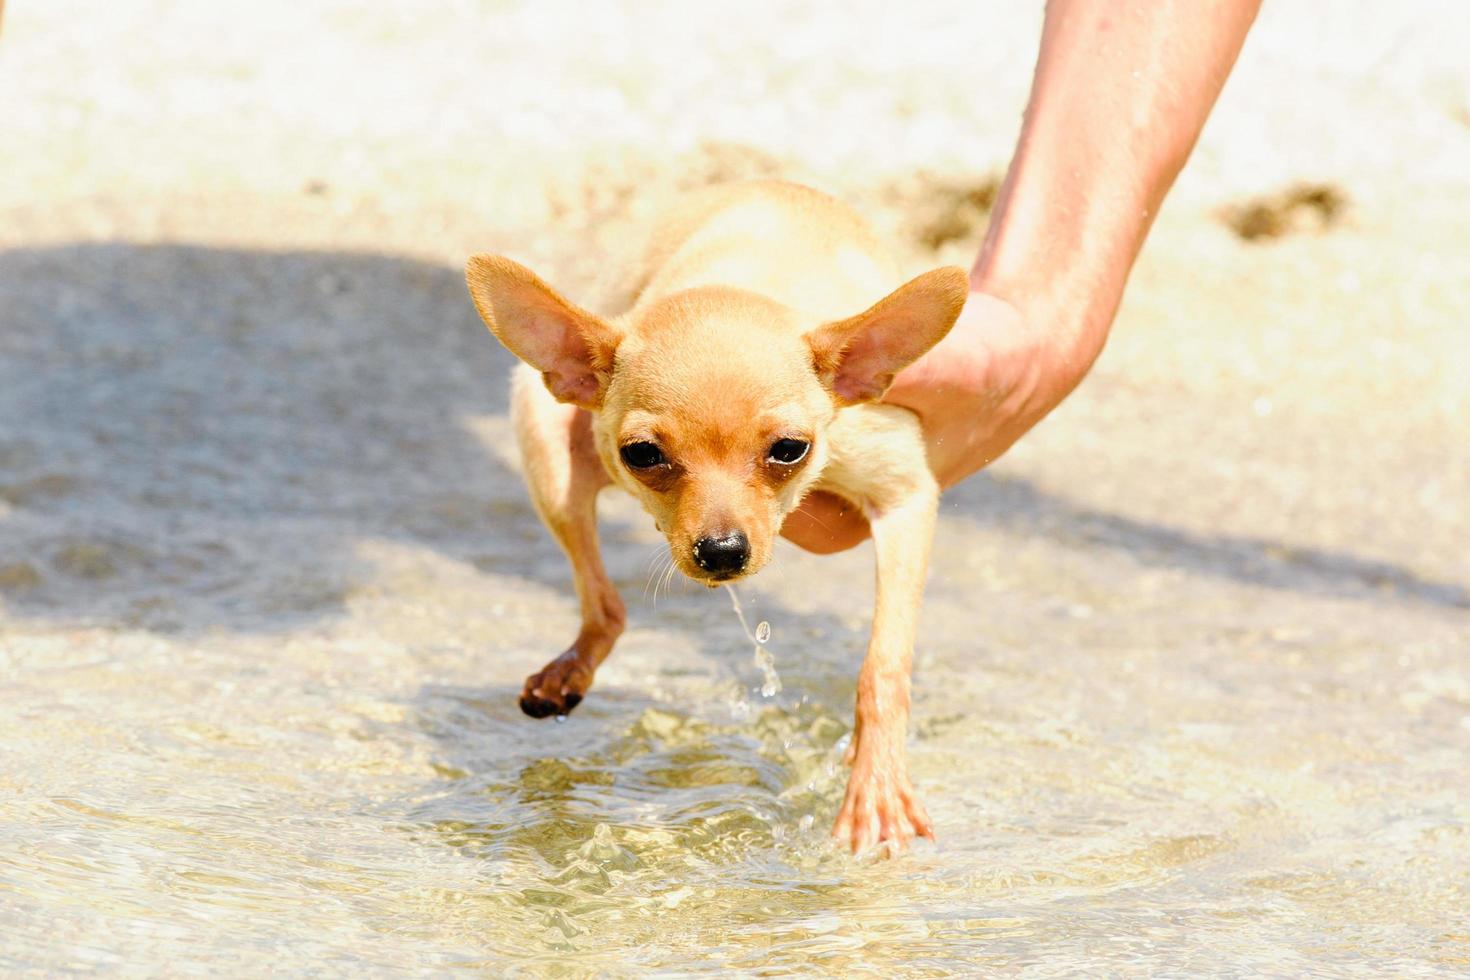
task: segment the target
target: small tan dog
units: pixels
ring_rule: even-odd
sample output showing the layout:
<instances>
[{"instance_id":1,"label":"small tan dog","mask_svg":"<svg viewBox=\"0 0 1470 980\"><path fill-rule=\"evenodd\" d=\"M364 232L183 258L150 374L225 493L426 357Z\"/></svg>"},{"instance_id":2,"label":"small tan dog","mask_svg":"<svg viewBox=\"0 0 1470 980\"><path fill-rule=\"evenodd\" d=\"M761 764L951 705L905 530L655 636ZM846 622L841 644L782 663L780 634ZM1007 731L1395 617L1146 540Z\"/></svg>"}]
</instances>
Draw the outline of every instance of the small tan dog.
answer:
<instances>
[{"instance_id":1,"label":"small tan dog","mask_svg":"<svg viewBox=\"0 0 1470 980\"><path fill-rule=\"evenodd\" d=\"M906 745L912 649L940 491L929 468L918 418L906 409L876 403L897 374L947 334L967 297L967 275L958 267L940 268L900 286L894 263L862 220L843 204L798 184L766 181L717 186L694 196L659 225L636 275L634 305L619 316L604 319L570 303L522 265L501 257L476 254L467 263L467 284L480 314L498 339L523 362L513 381L512 412L533 503L571 561L581 606L582 628L570 648L526 680L520 704L535 718L570 712L581 700L625 625L625 608L601 563L594 498L610 482L630 491L656 520L682 573L711 587L752 574L767 564L783 521L812 489L831 491L859 506L871 522L877 562L876 606L869 648L859 676L849 784L832 834L858 850L886 841L901 849L914 836L932 836L931 824L907 774Z\"/></svg>"}]
</instances>

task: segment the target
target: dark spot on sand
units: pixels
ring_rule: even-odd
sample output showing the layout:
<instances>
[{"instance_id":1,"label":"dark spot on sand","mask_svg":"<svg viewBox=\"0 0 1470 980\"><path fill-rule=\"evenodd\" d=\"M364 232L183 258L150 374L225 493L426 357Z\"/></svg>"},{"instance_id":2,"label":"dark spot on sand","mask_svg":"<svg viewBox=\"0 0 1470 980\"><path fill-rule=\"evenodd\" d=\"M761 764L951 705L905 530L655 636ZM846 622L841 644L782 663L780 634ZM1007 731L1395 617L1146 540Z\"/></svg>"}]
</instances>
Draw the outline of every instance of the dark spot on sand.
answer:
<instances>
[{"instance_id":1,"label":"dark spot on sand","mask_svg":"<svg viewBox=\"0 0 1470 980\"><path fill-rule=\"evenodd\" d=\"M1347 195L1340 189L1328 183L1297 183L1276 193L1226 207L1222 213L1223 220L1242 240L1251 241L1267 238L1278 238L1293 234L1322 233L1337 225L1348 205Z\"/></svg>"},{"instance_id":2,"label":"dark spot on sand","mask_svg":"<svg viewBox=\"0 0 1470 980\"><path fill-rule=\"evenodd\" d=\"M894 181L883 192L884 201L904 217L901 233L921 247L933 253L951 242L977 243L984 231L1001 185L999 174L980 177L951 177L919 172Z\"/></svg>"},{"instance_id":3,"label":"dark spot on sand","mask_svg":"<svg viewBox=\"0 0 1470 980\"><path fill-rule=\"evenodd\" d=\"M41 584L42 578L40 574L33 565L25 562L15 562L0 566L0 592L11 592L16 593L32 590Z\"/></svg>"},{"instance_id":4,"label":"dark spot on sand","mask_svg":"<svg viewBox=\"0 0 1470 980\"><path fill-rule=\"evenodd\" d=\"M105 544L83 541L76 541L64 545L55 552L52 559L54 565L60 570L75 577L92 580L108 579L117 574L119 568L114 551Z\"/></svg>"},{"instance_id":5,"label":"dark spot on sand","mask_svg":"<svg viewBox=\"0 0 1470 980\"><path fill-rule=\"evenodd\" d=\"M25 481L0 486L0 500L18 506L33 506L68 495L76 489L77 480L69 475L57 473L44 475Z\"/></svg>"}]
</instances>

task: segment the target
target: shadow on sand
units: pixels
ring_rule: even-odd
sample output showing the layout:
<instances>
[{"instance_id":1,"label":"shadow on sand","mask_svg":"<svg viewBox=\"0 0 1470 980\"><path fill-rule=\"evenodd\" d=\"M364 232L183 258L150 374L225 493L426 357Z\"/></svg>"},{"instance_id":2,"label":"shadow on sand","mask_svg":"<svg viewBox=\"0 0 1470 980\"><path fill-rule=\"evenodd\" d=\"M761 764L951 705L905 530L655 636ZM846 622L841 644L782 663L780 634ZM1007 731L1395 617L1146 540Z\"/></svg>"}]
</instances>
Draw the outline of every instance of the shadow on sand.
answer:
<instances>
[{"instance_id":1,"label":"shadow on sand","mask_svg":"<svg viewBox=\"0 0 1470 980\"><path fill-rule=\"evenodd\" d=\"M274 632L341 611L346 584L364 576L353 546L367 536L423 547L484 567L498 565L571 592L562 558L539 527L518 479L485 441L503 438L508 355L492 341L472 311L458 269L386 255L326 252L268 252L191 246L103 243L0 252L0 600L8 615L175 632L221 629ZM1082 548L1121 549L1138 562L1307 594L1470 607L1467 589L1343 551L1305 550L1255 538L1193 533L1086 509L1014 478L982 476L954 491L945 512L1008 531L1051 535Z\"/></svg>"},{"instance_id":2,"label":"shadow on sand","mask_svg":"<svg viewBox=\"0 0 1470 980\"><path fill-rule=\"evenodd\" d=\"M1470 609L1470 590L1455 583L1429 579L1399 565L1360 557L1346 551L1298 546L1266 538L1225 533L1198 533L1092 509L1040 489L1027 481L986 472L947 493L944 510L1018 535L1045 536L1079 550L1102 549L1122 551L1141 566L1180 569L1195 575L1214 577L1247 585L1317 597L1418 604L1455 609Z\"/></svg>"}]
</instances>

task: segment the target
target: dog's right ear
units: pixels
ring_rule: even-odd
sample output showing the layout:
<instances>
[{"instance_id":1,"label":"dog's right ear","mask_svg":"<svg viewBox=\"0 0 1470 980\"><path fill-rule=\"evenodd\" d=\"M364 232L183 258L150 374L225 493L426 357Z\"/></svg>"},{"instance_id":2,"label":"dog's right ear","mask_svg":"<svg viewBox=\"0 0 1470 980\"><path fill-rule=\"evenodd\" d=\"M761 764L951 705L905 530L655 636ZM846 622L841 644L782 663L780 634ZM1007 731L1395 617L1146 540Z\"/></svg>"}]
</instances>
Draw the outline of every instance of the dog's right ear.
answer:
<instances>
[{"instance_id":1,"label":"dog's right ear","mask_svg":"<svg viewBox=\"0 0 1470 980\"><path fill-rule=\"evenodd\" d=\"M605 394L620 334L609 323L569 302L524 266L500 256L477 254L468 259L466 274L469 291L483 321L508 350L543 374L547 389L558 399L593 411L600 407Z\"/></svg>"}]
</instances>

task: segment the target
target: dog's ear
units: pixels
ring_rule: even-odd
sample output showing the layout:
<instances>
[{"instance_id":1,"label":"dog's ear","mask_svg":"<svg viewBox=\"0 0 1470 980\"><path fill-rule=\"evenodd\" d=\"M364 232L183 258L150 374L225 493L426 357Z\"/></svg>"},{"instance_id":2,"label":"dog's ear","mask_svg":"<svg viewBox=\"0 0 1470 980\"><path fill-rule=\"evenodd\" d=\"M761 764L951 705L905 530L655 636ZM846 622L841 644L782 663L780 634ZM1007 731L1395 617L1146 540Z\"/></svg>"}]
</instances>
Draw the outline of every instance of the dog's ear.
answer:
<instances>
[{"instance_id":1,"label":"dog's ear","mask_svg":"<svg viewBox=\"0 0 1470 980\"><path fill-rule=\"evenodd\" d=\"M919 275L858 316L825 324L806 334L818 375L840 405L878 400L887 390L897 373L938 343L954 324L968 296L968 276L960 267L950 266Z\"/></svg>"},{"instance_id":2,"label":"dog's ear","mask_svg":"<svg viewBox=\"0 0 1470 980\"><path fill-rule=\"evenodd\" d=\"M559 400L594 410L600 407L606 390L620 333L607 322L569 302L524 266L503 257L480 254L470 257L465 272L470 293L483 321L508 350L542 373L548 390Z\"/></svg>"}]
</instances>

